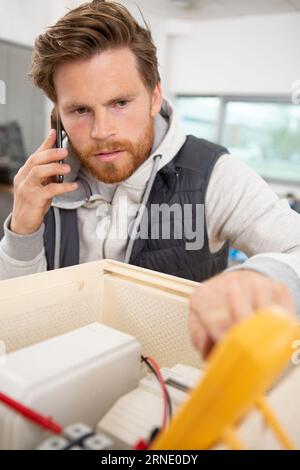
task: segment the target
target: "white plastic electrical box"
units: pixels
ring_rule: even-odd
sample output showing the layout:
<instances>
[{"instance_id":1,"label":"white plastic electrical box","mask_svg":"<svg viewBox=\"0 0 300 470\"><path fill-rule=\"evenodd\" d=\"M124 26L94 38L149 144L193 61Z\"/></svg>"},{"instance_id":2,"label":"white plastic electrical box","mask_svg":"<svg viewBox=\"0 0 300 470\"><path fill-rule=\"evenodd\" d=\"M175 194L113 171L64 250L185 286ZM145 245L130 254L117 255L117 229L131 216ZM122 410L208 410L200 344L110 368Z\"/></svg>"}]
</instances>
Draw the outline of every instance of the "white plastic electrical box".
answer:
<instances>
[{"instance_id":1,"label":"white plastic electrical box","mask_svg":"<svg viewBox=\"0 0 300 470\"><path fill-rule=\"evenodd\" d=\"M137 386L140 375L140 360L141 350L140 345L135 338L98 323L91 324L11 353L7 355L5 364L0 365L0 377L1 391L46 416L50 416L65 427L75 422L83 422L94 428L101 416L108 411L117 399ZM32 449L44 439L46 434L41 428L33 424L5 406L0 405L0 449Z\"/></svg>"}]
</instances>

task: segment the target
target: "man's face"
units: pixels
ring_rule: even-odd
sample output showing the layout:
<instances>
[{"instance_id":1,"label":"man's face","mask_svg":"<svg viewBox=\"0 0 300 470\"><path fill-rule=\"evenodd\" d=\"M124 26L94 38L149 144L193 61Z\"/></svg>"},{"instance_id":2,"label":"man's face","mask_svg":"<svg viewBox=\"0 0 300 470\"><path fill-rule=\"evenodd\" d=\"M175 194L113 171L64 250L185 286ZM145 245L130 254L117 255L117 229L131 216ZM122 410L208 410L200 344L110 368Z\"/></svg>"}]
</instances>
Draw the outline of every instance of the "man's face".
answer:
<instances>
[{"instance_id":1,"label":"man's face","mask_svg":"<svg viewBox=\"0 0 300 470\"><path fill-rule=\"evenodd\" d=\"M145 86L137 68L136 58L129 48L107 50L90 58L60 65L54 75L54 81L57 97L57 106L64 128L68 135L72 147L81 162L97 179L107 183L115 183L126 179L148 158L153 142L153 116L159 112L162 101L161 90L158 84L152 93Z\"/></svg>"}]
</instances>

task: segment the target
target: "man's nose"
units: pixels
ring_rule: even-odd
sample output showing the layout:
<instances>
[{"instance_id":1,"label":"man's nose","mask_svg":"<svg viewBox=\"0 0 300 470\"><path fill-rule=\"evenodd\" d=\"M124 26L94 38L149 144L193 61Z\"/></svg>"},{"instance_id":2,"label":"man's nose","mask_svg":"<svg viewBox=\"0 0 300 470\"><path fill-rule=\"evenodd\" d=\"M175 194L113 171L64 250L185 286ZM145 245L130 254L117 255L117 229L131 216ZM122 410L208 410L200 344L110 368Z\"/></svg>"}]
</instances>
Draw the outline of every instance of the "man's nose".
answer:
<instances>
[{"instance_id":1,"label":"man's nose","mask_svg":"<svg viewBox=\"0 0 300 470\"><path fill-rule=\"evenodd\" d=\"M94 119L91 133L91 137L95 139L105 139L112 136L116 134L116 130L114 121L113 117L109 114L108 110L102 109L101 111L97 111L94 115Z\"/></svg>"}]
</instances>

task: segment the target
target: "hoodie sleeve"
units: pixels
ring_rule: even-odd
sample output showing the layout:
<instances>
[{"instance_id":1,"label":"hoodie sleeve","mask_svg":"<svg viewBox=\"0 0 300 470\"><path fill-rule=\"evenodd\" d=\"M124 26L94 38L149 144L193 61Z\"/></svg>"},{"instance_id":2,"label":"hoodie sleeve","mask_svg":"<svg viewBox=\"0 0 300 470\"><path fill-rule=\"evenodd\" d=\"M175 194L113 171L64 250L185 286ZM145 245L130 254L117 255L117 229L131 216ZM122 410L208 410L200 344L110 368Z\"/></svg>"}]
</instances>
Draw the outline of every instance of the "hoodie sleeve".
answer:
<instances>
[{"instance_id":1,"label":"hoodie sleeve","mask_svg":"<svg viewBox=\"0 0 300 470\"><path fill-rule=\"evenodd\" d=\"M44 249L43 238L44 228L44 224L40 227L38 231L28 235L20 235L10 231L11 213L4 222L4 235L0 242L0 280L23 276L40 272L47 270L47 264Z\"/></svg>"},{"instance_id":2,"label":"hoodie sleeve","mask_svg":"<svg viewBox=\"0 0 300 470\"><path fill-rule=\"evenodd\" d=\"M206 194L205 206L209 243L211 251L216 251L228 239L233 247L242 251L250 258L241 265L232 267L227 271L249 269L254 270L286 284L292 293L294 297L298 314L300 314L300 215L290 208L287 200L279 198L266 182L243 162L231 155L223 155L217 162L211 175Z\"/></svg>"}]
</instances>

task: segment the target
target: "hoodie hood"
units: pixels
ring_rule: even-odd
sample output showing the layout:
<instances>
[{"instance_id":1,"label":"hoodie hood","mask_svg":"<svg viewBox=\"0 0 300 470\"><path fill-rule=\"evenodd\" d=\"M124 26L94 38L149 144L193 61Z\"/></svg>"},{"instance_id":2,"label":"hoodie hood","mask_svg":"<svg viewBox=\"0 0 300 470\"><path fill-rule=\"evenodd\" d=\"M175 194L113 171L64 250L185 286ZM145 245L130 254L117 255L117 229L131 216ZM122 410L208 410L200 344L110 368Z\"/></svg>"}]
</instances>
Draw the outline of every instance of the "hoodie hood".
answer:
<instances>
[{"instance_id":1,"label":"hoodie hood","mask_svg":"<svg viewBox=\"0 0 300 470\"><path fill-rule=\"evenodd\" d=\"M52 206L67 209L75 209L99 199L111 202L112 198L117 186L122 186L131 190L135 188L139 191L146 187L154 167L154 161L156 156L160 155L160 159L155 166L155 172L158 171L172 160L185 142L186 137L178 123L173 107L170 102L165 99L164 100L159 114L154 117L154 140L150 155L136 171L128 178L120 183L112 184L103 183L95 178L81 163L70 147L68 139L64 145L68 150L68 155L65 160L71 167L70 173L64 176L64 181L69 182L78 181L78 186L77 190L69 193L65 193L52 199Z\"/></svg>"}]
</instances>

